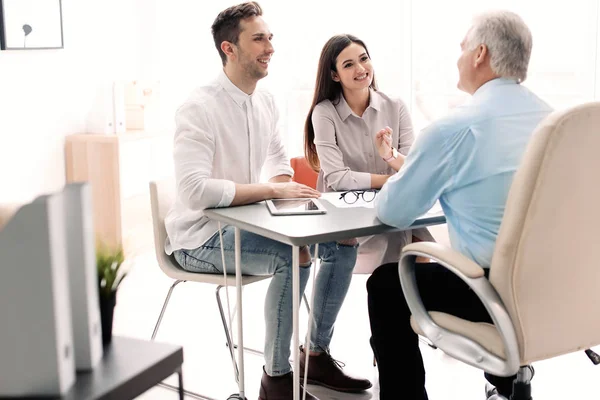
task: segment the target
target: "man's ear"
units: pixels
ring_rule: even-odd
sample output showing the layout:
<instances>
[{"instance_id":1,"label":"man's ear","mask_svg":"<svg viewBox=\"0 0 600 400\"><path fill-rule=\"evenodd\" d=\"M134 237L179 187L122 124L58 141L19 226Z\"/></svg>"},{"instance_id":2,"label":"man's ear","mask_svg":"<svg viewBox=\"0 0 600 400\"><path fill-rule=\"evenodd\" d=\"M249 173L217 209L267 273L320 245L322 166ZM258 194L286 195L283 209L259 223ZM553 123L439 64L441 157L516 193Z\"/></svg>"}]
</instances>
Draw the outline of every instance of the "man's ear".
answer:
<instances>
[{"instance_id":1,"label":"man's ear","mask_svg":"<svg viewBox=\"0 0 600 400\"><path fill-rule=\"evenodd\" d=\"M340 82L340 80L339 76L336 72L332 70L331 73L332 80L336 82Z\"/></svg>"},{"instance_id":2,"label":"man's ear","mask_svg":"<svg viewBox=\"0 0 600 400\"><path fill-rule=\"evenodd\" d=\"M220 47L223 52L230 58L234 57L235 55L235 45L232 43L227 41L223 41Z\"/></svg>"},{"instance_id":3,"label":"man's ear","mask_svg":"<svg viewBox=\"0 0 600 400\"><path fill-rule=\"evenodd\" d=\"M475 53L474 67L478 67L479 65L483 64L488 54L488 49L486 45L484 44L480 44L477 49Z\"/></svg>"}]
</instances>

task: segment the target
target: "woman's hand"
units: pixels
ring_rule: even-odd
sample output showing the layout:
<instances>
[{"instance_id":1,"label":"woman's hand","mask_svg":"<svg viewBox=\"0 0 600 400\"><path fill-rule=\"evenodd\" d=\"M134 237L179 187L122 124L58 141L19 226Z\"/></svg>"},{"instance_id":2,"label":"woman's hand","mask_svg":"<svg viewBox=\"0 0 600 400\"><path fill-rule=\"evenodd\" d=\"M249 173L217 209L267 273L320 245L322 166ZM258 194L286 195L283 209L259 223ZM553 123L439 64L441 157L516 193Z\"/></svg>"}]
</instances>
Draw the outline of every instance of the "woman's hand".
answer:
<instances>
[{"instance_id":1,"label":"woman's hand","mask_svg":"<svg viewBox=\"0 0 600 400\"><path fill-rule=\"evenodd\" d=\"M375 143L378 150L379 156L385 159L388 158L392 155L392 135L393 131L390 127L386 126L386 127L382 129L376 134L375 139Z\"/></svg>"}]
</instances>

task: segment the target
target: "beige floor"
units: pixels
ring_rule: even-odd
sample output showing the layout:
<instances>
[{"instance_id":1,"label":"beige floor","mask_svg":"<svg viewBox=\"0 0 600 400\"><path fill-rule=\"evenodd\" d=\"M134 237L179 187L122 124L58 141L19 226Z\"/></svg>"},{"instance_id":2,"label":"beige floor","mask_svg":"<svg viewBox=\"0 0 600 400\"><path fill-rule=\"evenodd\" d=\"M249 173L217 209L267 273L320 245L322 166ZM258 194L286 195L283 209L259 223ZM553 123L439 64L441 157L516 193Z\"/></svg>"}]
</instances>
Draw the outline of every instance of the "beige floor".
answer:
<instances>
[{"instance_id":1,"label":"beige floor","mask_svg":"<svg viewBox=\"0 0 600 400\"><path fill-rule=\"evenodd\" d=\"M184 381L186 389L198 392L212 399L225 399L237 390L215 300L215 286L195 283L181 283L175 291L156 340L184 345ZM152 245L144 240L143 244L137 244L128 261L130 272L119 291L114 324L115 334L149 339L171 282L160 270L154 258ZM362 395L343 394L311 386L310 390L322 400L353 399L378 399L376 370L372 365L372 354L368 343L369 333L365 283L367 276L355 275L346 301L340 314L331 346L333 356L346 363L346 371L371 379L375 387ZM594 367L582 351L559 358L535 364L536 374L533 385L533 396L536 400L559 399L600 399L600 395L595 390L600 377L600 366ZM427 371L427 387L430 399L460 400L471 399L484 399L483 393L485 381L481 372L424 345L422 349ZM269 281L249 285L244 292L244 325L246 346L261 349L264 331L262 313L264 296ZM261 357L246 354L246 398L257 400L262 364ZM137 398L142 400L177 399L173 392L157 387ZM306 312L302 311L301 327L306 327ZM232 303L235 297L232 289L230 293Z\"/></svg>"}]
</instances>

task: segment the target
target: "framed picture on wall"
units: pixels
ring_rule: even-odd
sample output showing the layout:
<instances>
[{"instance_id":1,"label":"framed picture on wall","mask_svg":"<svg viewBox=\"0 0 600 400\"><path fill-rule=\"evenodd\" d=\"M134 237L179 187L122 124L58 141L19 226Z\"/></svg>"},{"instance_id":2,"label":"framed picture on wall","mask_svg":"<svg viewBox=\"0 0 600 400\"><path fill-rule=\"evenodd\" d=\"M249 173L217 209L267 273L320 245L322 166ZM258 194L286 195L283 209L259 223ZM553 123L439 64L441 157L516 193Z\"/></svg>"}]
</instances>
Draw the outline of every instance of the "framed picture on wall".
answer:
<instances>
[{"instance_id":1,"label":"framed picture on wall","mask_svg":"<svg viewBox=\"0 0 600 400\"><path fill-rule=\"evenodd\" d=\"M63 49L62 9L61 0L0 0L0 49L6 50Z\"/></svg>"}]
</instances>

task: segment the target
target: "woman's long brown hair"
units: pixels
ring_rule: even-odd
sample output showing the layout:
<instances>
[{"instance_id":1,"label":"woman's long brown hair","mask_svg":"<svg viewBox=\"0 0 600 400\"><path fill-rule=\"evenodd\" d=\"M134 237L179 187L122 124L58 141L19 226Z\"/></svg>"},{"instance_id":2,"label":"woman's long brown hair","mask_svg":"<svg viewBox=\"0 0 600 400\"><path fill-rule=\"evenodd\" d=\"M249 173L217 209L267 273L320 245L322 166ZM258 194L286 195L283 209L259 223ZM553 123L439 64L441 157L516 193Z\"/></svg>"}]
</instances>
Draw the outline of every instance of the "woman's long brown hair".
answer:
<instances>
[{"instance_id":1,"label":"woman's long brown hair","mask_svg":"<svg viewBox=\"0 0 600 400\"><path fill-rule=\"evenodd\" d=\"M370 57L368 50L363 41L352 35L348 34L334 36L327 41L322 50L319 61L314 94L312 103L305 123L304 142L304 149L305 157L312 169L319 173L320 169L320 164L314 141L315 136L312 120L313 111L316 105L325 100L329 100L337 104L342 94L342 87L339 82L335 82L332 78L332 71L337 72L336 65L337 58L342 51L351 44L354 43L361 45L365 50L368 56ZM374 74L370 87L377 91L377 87Z\"/></svg>"}]
</instances>

